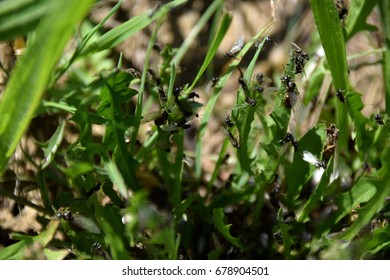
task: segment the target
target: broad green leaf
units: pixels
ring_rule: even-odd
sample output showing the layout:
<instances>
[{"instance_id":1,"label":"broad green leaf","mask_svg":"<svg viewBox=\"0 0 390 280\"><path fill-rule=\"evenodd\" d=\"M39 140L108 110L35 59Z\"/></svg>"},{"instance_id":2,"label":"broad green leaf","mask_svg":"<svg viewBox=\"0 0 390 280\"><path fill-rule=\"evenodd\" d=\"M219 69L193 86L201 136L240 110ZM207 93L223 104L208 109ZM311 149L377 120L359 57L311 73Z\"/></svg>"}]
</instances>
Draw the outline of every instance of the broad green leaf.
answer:
<instances>
[{"instance_id":1,"label":"broad green leaf","mask_svg":"<svg viewBox=\"0 0 390 280\"><path fill-rule=\"evenodd\" d=\"M90 172L94 170L94 169L91 163L87 162L74 161L70 162L70 166L67 168L63 168L62 171L63 172L68 176L71 178L75 178L79 176Z\"/></svg>"},{"instance_id":2,"label":"broad green leaf","mask_svg":"<svg viewBox=\"0 0 390 280\"><path fill-rule=\"evenodd\" d=\"M366 237L361 241L357 243L358 252L357 254L359 257L366 258L370 259L374 255L382 250L387 250L390 246L390 225L385 226L385 227L374 230L371 235Z\"/></svg>"},{"instance_id":3,"label":"broad green leaf","mask_svg":"<svg viewBox=\"0 0 390 280\"><path fill-rule=\"evenodd\" d=\"M46 256L47 260L63 260L69 253L69 249L58 249L60 250L49 248L45 248L43 251L44 255Z\"/></svg>"},{"instance_id":4,"label":"broad green leaf","mask_svg":"<svg viewBox=\"0 0 390 280\"><path fill-rule=\"evenodd\" d=\"M342 194L336 201L337 209L333 215L328 219L324 223L320 224L316 230L316 234L320 237L323 233L327 234L335 224L347 215L361 203L368 202L374 196L377 191L375 186L372 182L370 178L362 177L355 185L351 190L347 192Z\"/></svg>"},{"instance_id":5,"label":"broad green leaf","mask_svg":"<svg viewBox=\"0 0 390 280\"><path fill-rule=\"evenodd\" d=\"M0 159L0 173L2 173L10 157L14 151L20 139L39 105L57 62L76 25L85 15L93 2L93 0L80 1L74 0L59 0L53 3L53 8L51 13L44 16L37 28L35 36L29 44L24 55L20 59L16 65L6 88L3 94L0 105L0 114L2 117L2 122L0 125L0 153L2 156Z\"/></svg>"},{"instance_id":6,"label":"broad green leaf","mask_svg":"<svg viewBox=\"0 0 390 280\"><path fill-rule=\"evenodd\" d=\"M121 177L125 182L128 187L134 189L138 188L138 182L135 178L136 163L127 148L127 143L125 143L125 131L133 125L133 117L123 108L128 108L130 99L139 92L129 88L129 84L135 78L127 72L114 72L105 80L105 84L101 91L100 97L101 101L97 109L97 113L106 119L111 124L106 127L105 137L104 135L103 143L108 151L114 151L114 157L116 165L122 173ZM114 165L110 164L106 161L106 168L110 166L109 170L116 176L109 178L119 178ZM125 189L121 189L121 194L125 194ZM125 187L122 184L117 187Z\"/></svg>"},{"instance_id":7,"label":"broad green leaf","mask_svg":"<svg viewBox=\"0 0 390 280\"><path fill-rule=\"evenodd\" d=\"M361 31L367 30L368 31L374 31L378 28L366 22L368 17L371 13L376 5L381 1L379 0L355 0L350 2L352 3L349 8L349 12L347 18L347 26L346 26L348 33L348 39L352 38L355 34Z\"/></svg>"},{"instance_id":8,"label":"broad green leaf","mask_svg":"<svg viewBox=\"0 0 390 280\"><path fill-rule=\"evenodd\" d=\"M320 154L326 141L326 130L325 125L319 124L307 132L298 142L298 148L299 152L294 151L294 156L292 164L286 166L287 197L287 202L290 207L297 206L298 201L297 200L301 193L303 185L309 180L313 174L316 168L303 160L302 151L308 151L320 158ZM333 172L327 169L326 171L329 176ZM327 184L323 183L326 188Z\"/></svg>"},{"instance_id":9,"label":"broad green leaf","mask_svg":"<svg viewBox=\"0 0 390 280\"><path fill-rule=\"evenodd\" d=\"M369 181L370 183L374 185L376 190L375 194L369 202L360 209L357 209L358 217L356 221L344 232L337 238L342 239L350 240L355 237L364 226L368 224L376 213L381 210L385 203L386 199L390 194L390 175L389 171L390 165L390 148L388 144L387 147L383 150L381 158L383 163L383 167L379 170L378 174L379 178L375 178Z\"/></svg>"},{"instance_id":10,"label":"broad green leaf","mask_svg":"<svg viewBox=\"0 0 390 280\"><path fill-rule=\"evenodd\" d=\"M214 225L216 228L222 235L225 239L235 246L241 249L245 249L245 245L239 240L241 239L232 236L229 231L232 224L225 225L224 220L224 213L223 208L217 208L213 210L213 221Z\"/></svg>"},{"instance_id":11,"label":"broad green leaf","mask_svg":"<svg viewBox=\"0 0 390 280\"><path fill-rule=\"evenodd\" d=\"M353 91L349 91L346 95L347 100L345 105L349 115L353 121L356 128L356 141L360 152L365 151L367 147L369 147L372 145L371 138L369 138L366 128L367 118L365 118L361 112L364 106L361 98L361 94Z\"/></svg>"}]
</instances>

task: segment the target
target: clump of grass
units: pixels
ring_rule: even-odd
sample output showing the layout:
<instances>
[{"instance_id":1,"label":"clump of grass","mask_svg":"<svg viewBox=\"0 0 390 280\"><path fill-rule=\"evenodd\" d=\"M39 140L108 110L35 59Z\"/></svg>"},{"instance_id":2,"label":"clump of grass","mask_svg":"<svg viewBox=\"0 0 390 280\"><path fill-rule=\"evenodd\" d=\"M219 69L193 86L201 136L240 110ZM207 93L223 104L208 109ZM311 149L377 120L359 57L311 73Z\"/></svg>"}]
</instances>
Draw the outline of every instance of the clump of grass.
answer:
<instances>
[{"instance_id":1,"label":"clump of grass","mask_svg":"<svg viewBox=\"0 0 390 280\"><path fill-rule=\"evenodd\" d=\"M20 205L33 208L39 212L38 220L43 230L33 235L12 234L15 241L0 252L0 259L44 258L50 259L223 259L380 258L388 254L388 198L390 194L389 155L389 120L385 114L370 119L362 115L363 102L349 81L345 41L368 27L365 20L375 5L352 6L347 19L341 19L334 1L310 1L325 56L314 73L305 78L304 63L310 63L309 55L297 46L292 46L289 61L275 82L276 90L268 86L263 75L253 72L268 42L273 22L263 27L251 38L230 51L223 72L211 83L212 63L232 21L232 14L223 9L224 0L215 1L207 8L179 48L167 46L159 52L162 61L157 72L151 69L149 60L160 28L170 11L187 1L177 0L135 17L102 35L99 30L121 5L120 1L101 22L82 35L72 55L64 63L56 64L72 34L72 27L88 13L92 1L86 1L81 8L77 1L67 1L66 10L62 10L63 2L31 4L31 16L34 27L15 24L0 30L0 38L8 39L34 31L26 51L13 71L0 104L3 121L0 127L0 172L18 177L16 181L27 181L38 189L40 202L29 201L2 188L0 194ZM90 59L91 54L109 50L148 26L153 27L143 69L123 69L122 57L115 68L99 72L93 79L82 80L77 62ZM206 129L226 84L234 72L239 73L235 103L221 128L227 134L219 148L213 170L205 170L202 165ZM47 120L53 120L55 129L38 146L37 157L24 153L33 174L24 178L7 164L22 137L28 137L27 129L37 115ZM307 78L309 83L308 94L320 91L330 74L335 88L345 99L324 99L321 113L327 123L318 121L300 136L294 128L302 123L301 113L310 114L304 107L297 84L299 80ZM182 85L177 84L180 62L208 22L212 22L209 45L201 66L195 71L191 81ZM19 0L11 10L3 9L5 16L17 17L25 12L26 1ZM185 149L187 129L192 128L198 123L194 151ZM196 87L209 82L209 94L202 105ZM230 165L229 180L220 179L226 165ZM70 14L62 20L52 20L59 14ZM141 133L144 124L150 125L147 135ZM103 55L98 61L104 63L110 60ZM253 49L248 65L244 59ZM335 119L328 111L336 111ZM384 23L388 14L383 13Z\"/></svg>"}]
</instances>

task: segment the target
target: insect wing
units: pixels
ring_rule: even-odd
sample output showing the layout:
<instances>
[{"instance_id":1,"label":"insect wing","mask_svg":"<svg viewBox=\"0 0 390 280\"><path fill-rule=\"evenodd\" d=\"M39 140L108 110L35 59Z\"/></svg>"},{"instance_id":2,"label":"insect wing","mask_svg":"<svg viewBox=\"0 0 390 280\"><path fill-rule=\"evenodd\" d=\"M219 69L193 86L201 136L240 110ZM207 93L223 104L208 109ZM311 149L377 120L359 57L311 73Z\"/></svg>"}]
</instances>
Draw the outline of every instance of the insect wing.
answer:
<instances>
[{"instance_id":1,"label":"insect wing","mask_svg":"<svg viewBox=\"0 0 390 280\"><path fill-rule=\"evenodd\" d=\"M303 123L305 116L305 107L302 101L299 96L299 92L297 90L293 90L295 91L288 92L288 95L292 110L293 110L294 116L296 120L299 124Z\"/></svg>"},{"instance_id":2,"label":"insect wing","mask_svg":"<svg viewBox=\"0 0 390 280\"><path fill-rule=\"evenodd\" d=\"M156 111L147 113L142 116L142 121L140 122L144 123L156 120L157 119L162 118L164 114L164 111L162 110L158 111Z\"/></svg>"},{"instance_id":3,"label":"insect wing","mask_svg":"<svg viewBox=\"0 0 390 280\"><path fill-rule=\"evenodd\" d=\"M226 53L227 56L233 56L239 52L240 52L242 48L244 45L244 38L242 37L240 37L234 44L231 49L231 50Z\"/></svg>"},{"instance_id":4,"label":"insect wing","mask_svg":"<svg viewBox=\"0 0 390 280\"><path fill-rule=\"evenodd\" d=\"M225 128L223 129L225 134L226 135L233 146L234 147L238 149L240 148L240 144L239 142L234 136L228 129Z\"/></svg>"},{"instance_id":5,"label":"insect wing","mask_svg":"<svg viewBox=\"0 0 390 280\"><path fill-rule=\"evenodd\" d=\"M316 166L318 166L320 162L313 154L307 151L303 151L303 160L307 162Z\"/></svg>"},{"instance_id":6,"label":"insect wing","mask_svg":"<svg viewBox=\"0 0 390 280\"><path fill-rule=\"evenodd\" d=\"M78 214L72 214L72 217L71 222L78 227L87 231L91 233L98 234L102 233L101 232L100 228L97 225L92 219Z\"/></svg>"}]
</instances>

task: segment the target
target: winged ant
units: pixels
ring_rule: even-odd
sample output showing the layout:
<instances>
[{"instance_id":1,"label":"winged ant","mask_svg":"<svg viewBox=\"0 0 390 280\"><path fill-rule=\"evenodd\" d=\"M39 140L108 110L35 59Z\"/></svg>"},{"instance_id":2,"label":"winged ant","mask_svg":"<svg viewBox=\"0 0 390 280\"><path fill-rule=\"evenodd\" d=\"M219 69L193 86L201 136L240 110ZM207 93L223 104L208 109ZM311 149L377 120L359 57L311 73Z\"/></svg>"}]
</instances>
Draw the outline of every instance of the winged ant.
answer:
<instances>
[{"instance_id":1,"label":"winged ant","mask_svg":"<svg viewBox=\"0 0 390 280\"><path fill-rule=\"evenodd\" d=\"M231 116L232 115L228 114L225 119L224 121L227 126L229 127L233 127L234 125L233 120L232 122Z\"/></svg>"},{"instance_id":2,"label":"winged ant","mask_svg":"<svg viewBox=\"0 0 390 280\"><path fill-rule=\"evenodd\" d=\"M244 39L245 38L241 37L234 43L232 47L229 51L225 53L225 56L232 58L236 56L237 53L239 53L244 45Z\"/></svg>"},{"instance_id":3,"label":"winged ant","mask_svg":"<svg viewBox=\"0 0 390 280\"><path fill-rule=\"evenodd\" d=\"M335 3L338 12L339 18L341 21L345 22L349 12L349 10L345 1L343 0L337 0L336 5Z\"/></svg>"},{"instance_id":4,"label":"winged ant","mask_svg":"<svg viewBox=\"0 0 390 280\"><path fill-rule=\"evenodd\" d=\"M291 43L294 47L293 62L294 60L295 68L295 74L299 74L304 73L304 67L306 63L310 58L310 56L305 52L297 45L295 43Z\"/></svg>"},{"instance_id":5,"label":"winged ant","mask_svg":"<svg viewBox=\"0 0 390 280\"><path fill-rule=\"evenodd\" d=\"M343 103L344 103L346 99L344 95L342 94L346 91L345 90L337 89L336 93L336 97Z\"/></svg>"},{"instance_id":6,"label":"winged ant","mask_svg":"<svg viewBox=\"0 0 390 280\"><path fill-rule=\"evenodd\" d=\"M377 123L377 124L382 125L384 125L384 120L382 115L380 114L376 114L374 117L374 118Z\"/></svg>"},{"instance_id":7,"label":"winged ant","mask_svg":"<svg viewBox=\"0 0 390 280\"><path fill-rule=\"evenodd\" d=\"M283 144L290 142L292 146L293 146L295 151L298 151L298 143L292 133L288 132L287 132L285 137L281 140L278 141L278 143Z\"/></svg>"}]
</instances>

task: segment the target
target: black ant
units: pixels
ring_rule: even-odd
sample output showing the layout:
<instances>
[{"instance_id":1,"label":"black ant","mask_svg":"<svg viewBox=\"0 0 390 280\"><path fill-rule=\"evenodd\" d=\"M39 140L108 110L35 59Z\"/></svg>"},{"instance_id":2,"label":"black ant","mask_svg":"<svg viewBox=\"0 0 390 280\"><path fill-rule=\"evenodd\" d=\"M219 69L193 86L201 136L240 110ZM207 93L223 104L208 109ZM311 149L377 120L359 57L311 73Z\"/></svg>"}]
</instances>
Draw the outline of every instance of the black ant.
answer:
<instances>
[{"instance_id":1,"label":"black ant","mask_svg":"<svg viewBox=\"0 0 390 280\"><path fill-rule=\"evenodd\" d=\"M344 90L338 89L336 92L336 97L343 103L344 103L346 99L343 94Z\"/></svg>"},{"instance_id":2,"label":"black ant","mask_svg":"<svg viewBox=\"0 0 390 280\"><path fill-rule=\"evenodd\" d=\"M345 22L349 12L348 8L344 0L337 0L336 4L337 12L338 10L339 19L344 22Z\"/></svg>"},{"instance_id":3,"label":"black ant","mask_svg":"<svg viewBox=\"0 0 390 280\"><path fill-rule=\"evenodd\" d=\"M285 137L284 138L284 139L277 141L281 144L284 144L290 142L294 148L295 151L298 151L298 143L293 135L289 132L287 132Z\"/></svg>"},{"instance_id":4,"label":"black ant","mask_svg":"<svg viewBox=\"0 0 390 280\"><path fill-rule=\"evenodd\" d=\"M291 44L295 47L294 51L294 55L293 57L295 65L295 74L299 74L304 73L304 67L306 63L310 58L310 56L305 52L297 45L294 43Z\"/></svg>"},{"instance_id":5,"label":"black ant","mask_svg":"<svg viewBox=\"0 0 390 280\"><path fill-rule=\"evenodd\" d=\"M385 125L384 124L383 116L380 114L376 114L374 117L374 118L377 123L377 124L381 125Z\"/></svg>"},{"instance_id":6,"label":"black ant","mask_svg":"<svg viewBox=\"0 0 390 280\"><path fill-rule=\"evenodd\" d=\"M296 104L298 96L297 98L297 96L299 93L297 87L295 83L291 78L290 76L286 75L285 75L281 77L282 84L283 83L286 87L286 89L287 95L285 96L284 103L286 107L286 108L291 109Z\"/></svg>"},{"instance_id":7,"label":"black ant","mask_svg":"<svg viewBox=\"0 0 390 280\"><path fill-rule=\"evenodd\" d=\"M232 122L231 116L232 115L228 114L225 119L224 121L227 126L229 127L233 127L234 125L233 120Z\"/></svg>"}]
</instances>

